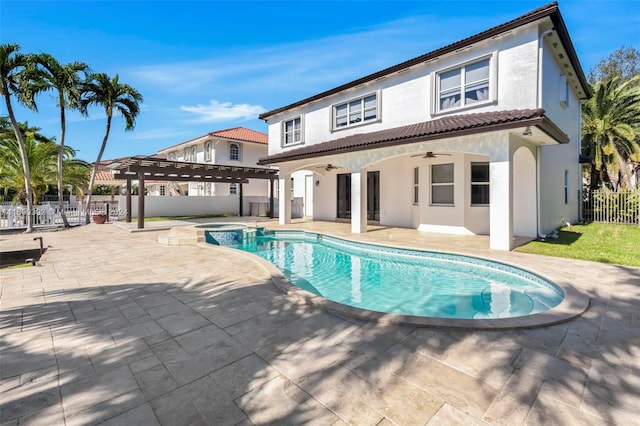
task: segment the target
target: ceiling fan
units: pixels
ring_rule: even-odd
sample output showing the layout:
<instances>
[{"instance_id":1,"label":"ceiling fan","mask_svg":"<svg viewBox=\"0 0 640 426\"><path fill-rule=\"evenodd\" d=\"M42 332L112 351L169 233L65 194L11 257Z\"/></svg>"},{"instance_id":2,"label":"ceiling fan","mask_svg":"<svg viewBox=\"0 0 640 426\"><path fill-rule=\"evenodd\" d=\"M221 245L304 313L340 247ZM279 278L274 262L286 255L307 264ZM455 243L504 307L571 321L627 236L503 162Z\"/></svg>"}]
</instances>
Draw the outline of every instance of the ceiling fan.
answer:
<instances>
[{"instance_id":1,"label":"ceiling fan","mask_svg":"<svg viewBox=\"0 0 640 426\"><path fill-rule=\"evenodd\" d=\"M325 166L319 166L315 168L323 168L327 171L329 171L334 169L338 169L341 167L333 166L332 164L328 164Z\"/></svg>"},{"instance_id":2,"label":"ceiling fan","mask_svg":"<svg viewBox=\"0 0 640 426\"><path fill-rule=\"evenodd\" d=\"M429 151L424 154L421 154L411 155L411 157L433 158L435 158L441 155L448 156L452 154L440 153L436 153Z\"/></svg>"}]
</instances>

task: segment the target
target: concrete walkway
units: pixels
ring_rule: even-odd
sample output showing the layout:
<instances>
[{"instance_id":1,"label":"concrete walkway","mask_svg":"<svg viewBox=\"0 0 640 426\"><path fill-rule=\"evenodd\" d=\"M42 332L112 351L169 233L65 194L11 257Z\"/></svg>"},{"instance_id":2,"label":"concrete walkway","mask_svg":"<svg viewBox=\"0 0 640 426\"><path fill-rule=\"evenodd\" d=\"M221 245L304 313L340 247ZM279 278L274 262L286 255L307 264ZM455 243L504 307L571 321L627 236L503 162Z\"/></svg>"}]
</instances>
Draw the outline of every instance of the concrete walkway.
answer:
<instances>
[{"instance_id":1,"label":"concrete walkway","mask_svg":"<svg viewBox=\"0 0 640 426\"><path fill-rule=\"evenodd\" d=\"M634 268L487 250L483 237L444 237L405 229L378 227L356 239L482 255L526 267L591 295L591 306L581 318L552 327L511 331L467 331L378 325L342 318L293 301L276 289L265 269L243 253L213 246L163 246L156 241L165 231L132 233L115 225L89 225L64 231L30 235L0 235L1 250L36 246L33 237L41 234L48 249L38 266L0 271L0 338L2 342L0 366L0 424L35 424L182 425L319 424L405 425L482 424L640 425L640 268ZM287 227L348 235L348 224L295 223Z\"/></svg>"}]
</instances>

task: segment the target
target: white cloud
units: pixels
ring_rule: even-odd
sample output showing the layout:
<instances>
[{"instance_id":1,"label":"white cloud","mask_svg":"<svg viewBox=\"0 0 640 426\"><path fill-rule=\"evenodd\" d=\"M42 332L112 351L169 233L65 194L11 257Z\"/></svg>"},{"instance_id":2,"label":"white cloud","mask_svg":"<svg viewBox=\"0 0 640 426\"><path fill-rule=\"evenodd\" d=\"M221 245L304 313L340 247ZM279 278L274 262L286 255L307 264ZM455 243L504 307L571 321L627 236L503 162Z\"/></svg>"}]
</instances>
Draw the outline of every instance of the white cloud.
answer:
<instances>
[{"instance_id":1,"label":"white cloud","mask_svg":"<svg viewBox=\"0 0 640 426\"><path fill-rule=\"evenodd\" d=\"M245 104L233 104L230 102L225 102L221 103L215 100L211 100L209 105L180 106L180 109L193 114L197 117L194 121L201 122L220 122L240 119L244 120L256 118L261 113L266 111L262 106Z\"/></svg>"},{"instance_id":2,"label":"white cloud","mask_svg":"<svg viewBox=\"0 0 640 426\"><path fill-rule=\"evenodd\" d=\"M180 130L168 128L157 128L159 129L144 130L140 131L136 129L131 135L131 139L140 140L154 140L170 138L185 137L190 135L192 133L188 130Z\"/></svg>"},{"instance_id":3,"label":"white cloud","mask_svg":"<svg viewBox=\"0 0 640 426\"><path fill-rule=\"evenodd\" d=\"M138 85L160 87L176 96L183 96L209 92L228 99L237 94L256 96L262 94L269 99L313 94L350 81L419 55L456 40L456 35L451 33L451 27L460 28L449 21L431 16L414 16L408 18L387 22L377 26L359 29L351 33L331 36L313 40L294 41L250 50L243 50L205 60L151 65L130 70ZM463 27L471 26L461 18L455 21ZM459 30L464 36L471 35L472 30Z\"/></svg>"}]
</instances>

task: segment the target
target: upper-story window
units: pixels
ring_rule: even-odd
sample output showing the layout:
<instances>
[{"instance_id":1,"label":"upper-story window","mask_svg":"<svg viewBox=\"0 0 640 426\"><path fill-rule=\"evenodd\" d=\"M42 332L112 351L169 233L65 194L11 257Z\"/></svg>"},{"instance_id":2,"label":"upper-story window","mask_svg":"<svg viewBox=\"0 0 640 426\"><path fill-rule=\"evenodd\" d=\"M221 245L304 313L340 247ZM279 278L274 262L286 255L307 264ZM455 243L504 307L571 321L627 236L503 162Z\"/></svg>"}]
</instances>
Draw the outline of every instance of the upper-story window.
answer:
<instances>
[{"instance_id":1,"label":"upper-story window","mask_svg":"<svg viewBox=\"0 0 640 426\"><path fill-rule=\"evenodd\" d=\"M472 105L492 101L491 86L491 57L463 64L462 66L436 73L437 112L460 108L468 107Z\"/></svg>"},{"instance_id":2,"label":"upper-story window","mask_svg":"<svg viewBox=\"0 0 640 426\"><path fill-rule=\"evenodd\" d=\"M184 148L184 161L189 162L194 162L196 161L196 157L197 151L195 144L194 146Z\"/></svg>"},{"instance_id":3,"label":"upper-story window","mask_svg":"<svg viewBox=\"0 0 640 426\"><path fill-rule=\"evenodd\" d=\"M240 149L239 145L235 143L231 143L230 145L229 143L229 159L235 161L240 161Z\"/></svg>"},{"instance_id":4,"label":"upper-story window","mask_svg":"<svg viewBox=\"0 0 640 426\"><path fill-rule=\"evenodd\" d=\"M167 159L170 161L176 161L177 159L177 153L174 151L172 151L168 153Z\"/></svg>"},{"instance_id":5,"label":"upper-story window","mask_svg":"<svg viewBox=\"0 0 640 426\"><path fill-rule=\"evenodd\" d=\"M210 162L212 159L212 155L211 146L212 146L210 141L208 141L205 143L204 152L205 161Z\"/></svg>"},{"instance_id":6,"label":"upper-story window","mask_svg":"<svg viewBox=\"0 0 640 426\"><path fill-rule=\"evenodd\" d=\"M373 122L378 120L379 116L378 93L374 93L364 97L352 100L344 103L338 104L333 106L333 130L357 125L369 122Z\"/></svg>"},{"instance_id":7,"label":"upper-story window","mask_svg":"<svg viewBox=\"0 0 640 426\"><path fill-rule=\"evenodd\" d=\"M303 132L302 123L303 125L302 117L299 117L289 120L283 122L283 146L299 144L303 143Z\"/></svg>"}]
</instances>

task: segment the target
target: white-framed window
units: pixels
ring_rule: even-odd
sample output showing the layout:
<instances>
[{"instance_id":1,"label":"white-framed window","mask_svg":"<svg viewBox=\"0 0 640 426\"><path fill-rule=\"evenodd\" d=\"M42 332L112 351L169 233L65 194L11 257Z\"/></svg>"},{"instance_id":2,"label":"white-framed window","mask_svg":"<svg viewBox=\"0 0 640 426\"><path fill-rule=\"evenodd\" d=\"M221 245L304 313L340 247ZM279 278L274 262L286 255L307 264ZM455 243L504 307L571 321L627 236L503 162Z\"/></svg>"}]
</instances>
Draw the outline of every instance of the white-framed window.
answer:
<instances>
[{"instance_id":1,"label":"white-framed window","mask_svg":"<svg viewBox=\"0 0 640 426\"><path fill-rule=\"evenodd\" d=\"M431 205L441 205L454 206L454 163L447 163L445 164L437 164L431 165Z\"/></svg>"},{"instance_id":2,"label":"white-framed window","mask_svg":"<svg viewBox=\"0 0 640 426\"><path fill-rule=\"evenodd\" d=\"M419 202L419 167L415 167L413 171L413 204L418 206Z\"/></svg>"},{"instance_id":3,"label":"white-framed window","mask_svg":"<svg viewBox=\"0 0 640 426\"><path fill-rule=\"evenodd\" d=\"M229 187L229 194L232 195L237 195L238 191L238 184L234 183L231 183Z\"/></svg>"},{"instance_id":4,"label":"white-framed window","mask_svg":"<svg viewBox=\"0 0 640 426\"><path fill-rule=\"evenodd\" d=\"M485 205L489 205L490 201L489 162L471 162L471 206Z\"/></svg>"},{"instance_id":5,"label":"white-framed window","mask_svg":"<svg viewBox=\"0 0 640 426\"><path fill-rule=\"evenodd\" d=\"M170 161L175 161L177 158L177 153L174 151L172 151L168 153L167 158Z\"/></svg>"},{"instance_id":6,"label":"white-framed window","mask_svg":"<svg viewBox=\"0 0 640 426\"><path fill-rule=\"evenodd\" d=\"M479 59L445 70L436 73L435 78L436 107L435 111L440 112L483 104L492 101L494 97L493 92L495 84L492 68L492 56Z\"/></svg>"},{"instance_id":7,"label":"white-framed window","mask_svg":"<svg viewBox=\"0 0 640 426\"><path fill-rule=\"evenodd\" d=\"M206 162L210 162L212 159L212 153L211 148L212 146L211 141L207 141L204 146L204 154L205 160Z\"/></svg>"},{"instance_id":8,"label":"white-framed window","mask_svg":"<svg viewBox=\"0 0 640 426\"><path fill-rule=\"evenodd\" d=\"M282 131L283 135L282 145L285 146L300 144L304 143L303 132L303 120L301 116L283 122L283 127Z\"/></svg>"},{"instance_id":9,"label":"white-framed window","mask_svg":"<svg viewBox=\"0 0 640 426\"><path fill-rule=\"evenodd\" d=\"M159 195L161 196L165 196L166 194L166 186L164 185L160 185L159 190Z\"/></svg>"},{"instance_id":10,"label":"white-framed window","mask_svg":"<svg viewBox=\"0 0 640 426\"><path fill-rule=\"evenodd\" d=\"M565 204L569 204L569 170L565 170L564 173L564 202Z\"/></svg>"},{"instance_id":11,"label":"white-framed window","mask_svg":"<svg viewBox=\"0 0 640 426\"><path fill-rule=\"evenodd\" d=\"M234 143L230 143L229 146L229 159L233 161L240 161L240 148L239 144Z\"/></svg>"},{"instance_id":12,"label":"white-framed window","mask_svg":"<svg viewBox=\"0 0 640 426\"><path fill-rule=\"evenodd\" d=\"M185 147L187 148L184 148L184 161L190 161L190 155L191 151L189 147Z\"/></svg>"},{"instance_id":13,"label":"white-framed window","mask_svg":"<svg viewBox=\"0 0 640 426\"><path fill-rule=\"evenodd\" d=\"M332 124L333 130L359 125L366 123L375 122L379 120L379 97L377 92L365 96L342 103L333 106L333 120Z\"/></svg>"},{"instance_id":14,"label":"white-framed window","mask_svg":"<svg viewBox=\"0 0 640 426\"><path fill-rule=\"evenodd\" d=\"M192 162L196 162L197 160L197 148L195 145L191 147L191 154L190 161Z\"/></svg>"},{"instance_id":15,"label":"white-framed window","mask_svg":"<svg viewBox=\"0 0 640 426\"><path fill-rule=\"evenodd\" d=\"M205 182L205 195L210 196L212 194L211 187L212 186L211 182Z\"/></svg>"}]
</instances>

